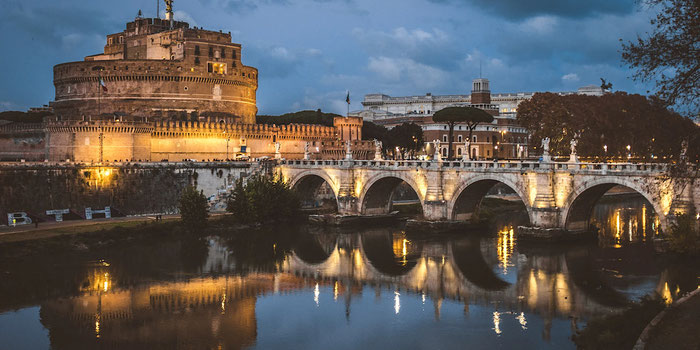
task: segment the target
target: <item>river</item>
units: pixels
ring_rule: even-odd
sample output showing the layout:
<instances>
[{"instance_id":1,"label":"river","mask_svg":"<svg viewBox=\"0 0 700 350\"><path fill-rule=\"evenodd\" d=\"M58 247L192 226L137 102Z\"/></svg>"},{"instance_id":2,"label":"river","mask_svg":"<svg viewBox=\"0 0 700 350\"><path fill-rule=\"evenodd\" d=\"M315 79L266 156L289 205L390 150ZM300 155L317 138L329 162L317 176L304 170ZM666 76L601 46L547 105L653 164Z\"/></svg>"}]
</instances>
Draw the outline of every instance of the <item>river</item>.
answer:
<instances>
[{"instance_id":1,"label":"river","mask_svg":"<svg viewBox=\"0 0 700 350\"><path fill-rule=\"evenodd\" d=\"M38 258L13 266L2 267L0 306L0 349L43 349L108 348L131 349L181 348L256 349L286 348L301 349L461 349L516 348L561 349L575 348L570 335L585 326L587 319L620 311L626 303L656 292L670 300L698 287L699 267L668 263L654 255L650 242L657 233L658 221L646 202L637 196L607 196L594 208L592 221L600 228L598 243L556 244L520 244L515 231L523 216L511 213L493 221L489 228L451 234L407 234L400 226L341 230L306 227L291 227L246 235L222 234L200 239L122 246L89 258L72 255Z\"/></svg>"}]
</instances>

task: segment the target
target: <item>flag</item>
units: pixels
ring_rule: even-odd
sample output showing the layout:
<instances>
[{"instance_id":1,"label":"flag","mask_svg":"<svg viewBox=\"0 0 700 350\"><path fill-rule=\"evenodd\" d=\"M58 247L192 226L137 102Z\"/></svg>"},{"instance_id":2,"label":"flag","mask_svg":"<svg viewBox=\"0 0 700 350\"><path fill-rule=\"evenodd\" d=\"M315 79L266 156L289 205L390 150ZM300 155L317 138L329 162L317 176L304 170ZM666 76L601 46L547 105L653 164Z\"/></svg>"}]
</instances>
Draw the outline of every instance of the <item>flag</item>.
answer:
<instances>
[{"instance_id":1,"label":"flag","mask_svg":"<svg viewBox=\"0 0 700 350\"><path fill-rule=\"evenodd\" d=\"M346 102L349 106L350 102L350 95L348 90L346 98Z\"/></svg>"},{"instance_id":2,"label":"flag","mask_svg":"<svg viewBox=\"0 0 700 350\"><path fill-rule=\"evenodd\" d=\"M99 80L99 84L104 92L107 92L108 90L103 79L100 76Z\"/></svg>"}]
</instances>

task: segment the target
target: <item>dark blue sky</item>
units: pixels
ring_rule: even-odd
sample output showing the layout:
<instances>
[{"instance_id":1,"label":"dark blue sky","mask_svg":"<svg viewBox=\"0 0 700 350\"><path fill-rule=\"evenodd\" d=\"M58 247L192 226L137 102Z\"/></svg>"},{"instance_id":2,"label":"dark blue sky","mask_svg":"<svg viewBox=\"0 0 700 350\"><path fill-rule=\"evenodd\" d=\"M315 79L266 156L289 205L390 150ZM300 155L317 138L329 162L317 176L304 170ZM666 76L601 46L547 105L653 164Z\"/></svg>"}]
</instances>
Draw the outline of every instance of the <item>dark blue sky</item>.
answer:
<instances>
[{"instance_id":1,"label":"dark blue sky","mask_svg":"<svg viewBox=\"0 0 700 350\"><path fill-rule=\"evenodd\" d=\"M638 7L633 0L415 0L393 1L359 0L178 0L174 4L176 17L206 29L232 31L234 41L243 44L243 63L260 69L258 104L260 114L276 114L302 109L317 109L341 113L345 111L345 90L351 90L352 109L359 109L364 94L382 92L390 95L447 94L469 93L471 80L479 75L480 61L484 77L490 78L492 92L547 91L574 90L583 85L600 84L600 76L612 82L615 89L645 94L649 87L630 80L631 72L620 61L620 39L629 40L650 30L649 19L651 14ZM102 52L106 34L123 30L126 22L132 20L140 8L148 18L156 15L156 0L97 0L0 0L0 77L0 110L21 110L44 104L53 99L52 66L62 62L82 60L84 56Z\"/></svg>"}]
</instances>

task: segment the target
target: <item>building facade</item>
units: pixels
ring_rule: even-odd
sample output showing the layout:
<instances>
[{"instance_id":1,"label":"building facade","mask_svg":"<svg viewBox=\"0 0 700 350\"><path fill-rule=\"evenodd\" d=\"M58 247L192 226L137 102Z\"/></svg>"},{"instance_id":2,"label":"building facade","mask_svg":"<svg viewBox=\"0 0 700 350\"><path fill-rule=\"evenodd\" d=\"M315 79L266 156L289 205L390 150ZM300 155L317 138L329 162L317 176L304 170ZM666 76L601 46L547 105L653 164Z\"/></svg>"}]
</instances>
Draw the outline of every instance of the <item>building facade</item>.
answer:
<instances>
[{"instance_id":1,"label":"building facade","mask_svg":"<svg viewBox=\"0 0 700 350\"><path fill-rule=\"evenodd\" d=\"M85 120L98 119L106 114L120 114L153 119L166 119L175 113L200 116L215 115L225 116L233 122L254 123L257 110L256 103L258 72L256 68L242 65L241 44L231 43L231 34L189 27L189 23L172 20L172 12L168 12L166 19L137 17L134 21L127 23L124 31L107 36L103 53L85 57L84 61L58 64L54 68L55 101L51 104L59 120Z\"/></svg>"},{"instance_id":2,"label":"building facade","mask_svg":"<svg viewBox=\"0 0 700 350\"><path fill-rule=\"evenodd\" d=\"M103 53L85 57L84 61L59 64L54 67L55 100L47 107L36 111L53 113L40 123L0 122L0 161L132 162L137 161L173 161L192 160L203 161L262 157L315 159L346 156L349 141L352 156L358 159L372 157L374 148L372 141L361 141L362 118L336 118L333 126L299 124L283 125L256 124L256 96L258 77L258 69L241 64L241 44L231 43L231 34L189 27L189 23L173 20L172 2L168 2L166 19L137 17L134 21L127 23L124 31L108 35Z\"/></svg>"},{"instance_id":3,"label":"building facade","mask_svg":"<svg viewBox=\"0 0 700 350\"><path fill-rule=\"evenodd\" d=\"M489 80L483 78L473 79L471 95L434 95L394 97L382 94L367 94L362 103L364 109L350 114L368 121L391 128L404 123L416 123L422 127L426 144L426 154L434 154L434 140L439 142L440 152L444 158L448 155L449 130L446 124L436 123L431 119L434 113L446 107L461 106L469 106L483 109L495 117L491 124L480 124L473 131L468 146L469 131L466 125L456 124L453 135L453 155L459 158L467 157L467 147L469 147L469 159L523 158L527 156L528 148L528 131L516 123L516 113L518 104L532 97L534 93L530 92L491 94ZM563 92L559 94L574 94L603 95L603 90L599 87L592 85L580 88L575 92Z\"/></svg>"}]
</instances>

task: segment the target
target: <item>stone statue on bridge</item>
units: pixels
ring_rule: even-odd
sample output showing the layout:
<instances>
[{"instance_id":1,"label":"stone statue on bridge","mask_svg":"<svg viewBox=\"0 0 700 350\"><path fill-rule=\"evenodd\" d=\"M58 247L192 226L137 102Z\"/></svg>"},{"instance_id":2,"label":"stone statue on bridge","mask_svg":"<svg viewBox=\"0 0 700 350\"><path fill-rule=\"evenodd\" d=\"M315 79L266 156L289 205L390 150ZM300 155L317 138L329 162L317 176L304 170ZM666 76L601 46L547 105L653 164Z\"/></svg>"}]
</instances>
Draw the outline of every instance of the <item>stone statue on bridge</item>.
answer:
<instances>
[{"instance_id":1,"label":"stone statue on bridge","mask_svg":"<svg viewBox=\"0 0 700 350\"><path fill-rule=\"evenodd\" d=\"M434 151L434 155L433 160L436 161L442 161L442 157L440 151L440 140L435 140L433 141Z\"/></svg>"},{"instance_id":2,"label":"stone statue on bridge","mask_svg":"<svg viewBox=\"0 0 700 350\"><path fill-rule=\"evenodd\" d=\"M549 137L546 137L542 139L541 143L542 149L543 147L542 161L547 162L551 162L551 157L549 153L549 149L550 139Z\"/></svg>"},{"instance_id":3,"label":"stone statue on bridge","mask_svg":"<svg viewBox=\"0 0 700 350\"><path fill-rule=\"evenodd\" d=\"M382 154L382 142L378 140L375 139L374 141L375 149L374 160L381 160L383 159Z\"/></svg>"},{"instance_id":4,"label":"stone statue on bridge","mask_svg":"<svg viewBox=\"0 0 700 350\"><path fill-rule=\"evenodd\" d=\"M280 142L275 142L274 147L275 145L275 159L281 159L281 151L280 153L281 146Z\"/></svg>"},{"instance_id":5,"label":"stone statue on bridge","mask_svg":"<svg viewBox=\"0 0 700 350\"><path fill-rule=\"evenodd\" d=\"M574 163L578 163L579 161L577 155L576 149L578 141L578 134L577 134L571 139L570 144L571 150L569 162Z\"/></svg>"},{"instance_id":6,"label":"stone statue on bridge","mask_svg":"<svg viewBox=\"0 0 700 350\"><path fill-rule=\"evenodd\" d=\"M348 160L352 160L353 156L352 155L351 143L350 140L346 140L345 143L345 159Z\"/></svg>"},{"instance_id":7,"label":"stone statue on bridge","mask_svg":"<svg viewBox=\"0 0 700 350\"><path fill-rule=\"evenodd\" d=\"M465 148L463 153L462 158L463 161L467 161L471 160L471 143L469 139L467 138L465 142Z\"/></svg>"},{"instance_id":8,"label":"stone statue on bridge","mask_svg":"<svg viewBox=\"0 0 700 350\"><path fill-rule=\"evenodd\" d=\"M309 160L310 158L310 153L309 149L310 145L310 142L305 142L304 149L304 160Z\"/></svg>"}]
</instances>

